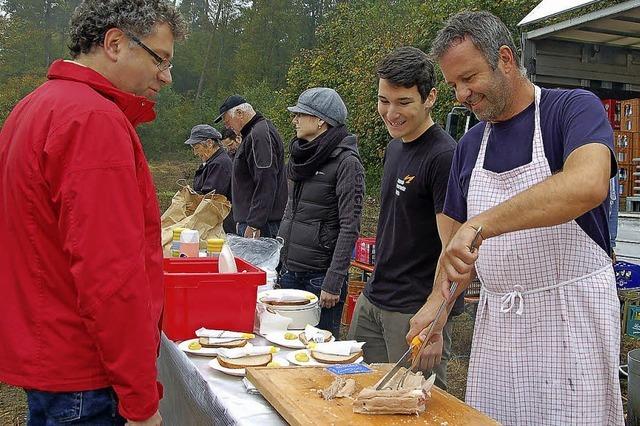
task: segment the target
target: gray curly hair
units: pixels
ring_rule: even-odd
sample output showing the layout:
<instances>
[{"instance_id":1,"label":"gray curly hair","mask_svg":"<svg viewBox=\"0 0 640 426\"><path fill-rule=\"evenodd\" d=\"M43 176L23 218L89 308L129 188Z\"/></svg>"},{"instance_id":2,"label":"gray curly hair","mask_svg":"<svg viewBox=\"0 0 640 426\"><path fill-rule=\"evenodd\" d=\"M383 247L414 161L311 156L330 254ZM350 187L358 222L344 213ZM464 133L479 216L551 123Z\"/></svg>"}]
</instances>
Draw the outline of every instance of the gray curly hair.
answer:
<instances>
[{"instance_id":1,"label":"gray curly hair","mask_svg":"<svg viewBox=\"0 0 640 426\"><path fill-rule=\"evenodd\" d=\"M451 17L437 34L432 44L430 55L436 62L452 47L460 43L467 37L472 41L476 48L480 50L492 69L495 70L498 64L500 47L507 46L513 53L516 65L523 71L512 36L505 24L497 16L485 11L474 12L464 11Z\"/></svg>"},{"instance_id":2,"label":"gray curly hair","mask_svg":"<svg viewBox=\"0 0 640 426\"><path fill-rule=\"evenodd\" d=\"M142 38L151 33L155 24L160 23L168 24L176 40L185 39L187 32L187 25L182 16L175 7L163 0L84 0L75 10L70 21L70 29L69 33L71 42L69 46L71 57L76 58L81 54L89 53L94 46L100 44L104 41L105 33L112 28L118 28L129 34Z\"/></svg>"}]
</instances>

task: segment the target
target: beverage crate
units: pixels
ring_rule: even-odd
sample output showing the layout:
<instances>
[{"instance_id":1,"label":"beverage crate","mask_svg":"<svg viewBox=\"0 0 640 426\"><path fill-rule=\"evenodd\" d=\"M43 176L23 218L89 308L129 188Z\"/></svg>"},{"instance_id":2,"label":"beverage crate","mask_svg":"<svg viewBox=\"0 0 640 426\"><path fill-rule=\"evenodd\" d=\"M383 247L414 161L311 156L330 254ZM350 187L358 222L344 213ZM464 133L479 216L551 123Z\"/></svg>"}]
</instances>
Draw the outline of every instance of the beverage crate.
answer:
<instances>
[{"instance_id":1,"label":"beverage crate","mask_svg":"<svg viewBox=\"0 0 640 426\"><path fill-rule=\"evenodd\" d=\"M620 130L630 132L636 132L640 131L640 115L624 117L621 122Z\"/></svg>"},{"instance_id":2,"label":"beverage crate","mask_svg":"<svg viewBox=\"0 0 640 426\"><path fill-rule=\"evenodd\" d=\"M640 99L633 99L625 100L621 101L621 111L622 119L629 117L640 116Z\"/></svg>"},{"instance_id":3,"label":"beverage crate","mask_svg":"<svg viewBox=\"0 0 640 426\"><path fill-rule=\"evenodd\" d=\"M635 166L631 163L618 163L619 194L620 197L625 197L633 194L633 174L635 170Z\"/></svg>"},{"instance_id":4,"label":"beverage crate","mask_svg":"<svg viewBox=\"0 0 640 426\"><path fill-rule=\"evenodd\" d=\"M621 106L620 101L613 99L601 99L602 102L609 121L611 125L614 130L620 128Z\"/></svg>"},{"instance_id":5,"label":"beverage crate","mask_svg":"<svg viewBox=\"0 0 640 426\"><path fill-rule=\"evenodd\" d=\"M375 238L371 237L360 237L356 242L354 250L354 254L353 258L357 261L365 264L374 265L375 263Z\"/></svg>"}]
</instances>

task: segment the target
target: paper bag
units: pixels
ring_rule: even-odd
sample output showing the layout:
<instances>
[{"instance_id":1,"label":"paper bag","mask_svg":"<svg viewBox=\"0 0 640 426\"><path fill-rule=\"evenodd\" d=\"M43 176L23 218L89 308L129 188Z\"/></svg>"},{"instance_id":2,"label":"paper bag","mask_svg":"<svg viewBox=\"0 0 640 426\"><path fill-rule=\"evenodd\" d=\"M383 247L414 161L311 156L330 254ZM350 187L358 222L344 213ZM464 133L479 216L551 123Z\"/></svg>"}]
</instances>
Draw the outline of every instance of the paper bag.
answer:
<instances>
[{"instance_id":1,"label":"paper bag","mask_svg":"<svg viewBox=\"0 0 640 426\"><path fill-rule=\"evenodd\" d=\"M232 205L224 195L215 194L199 195L188 185L181 188L174 196L171 204L163 214L161 218L163 251L165 257L170 257L170 248L173 237L173 231L174 227L180 227L199 230L201 243L210 238L224 238L225 234L222 226L224 218L229 214Z\"/></svg>"}]
</instances>

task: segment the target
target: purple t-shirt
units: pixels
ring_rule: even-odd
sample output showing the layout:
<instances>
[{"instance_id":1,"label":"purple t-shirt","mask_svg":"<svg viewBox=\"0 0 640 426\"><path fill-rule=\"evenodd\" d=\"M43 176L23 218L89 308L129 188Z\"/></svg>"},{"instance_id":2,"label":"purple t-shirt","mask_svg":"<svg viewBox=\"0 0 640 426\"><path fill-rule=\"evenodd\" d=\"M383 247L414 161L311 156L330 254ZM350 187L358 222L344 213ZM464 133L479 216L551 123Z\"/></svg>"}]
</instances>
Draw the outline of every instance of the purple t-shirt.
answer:
<instances>
[{"instance_id":1,"label":"purple t-shirt","mask_svg":"<svg viewBox=\"0 0 640 426\"><path fill-rule=\"evenodd\" d=\"M583 90L542 89L540 105L541 128L545 154L550 166L551 172L555 173L562 169L565 161L572 151L583 145L594 142L606 145L611 151L612 166L611 177L616 175L617 167L613 149L613 133L601 102L593 93ZM535 107L533 102L529 107L508 121L497 123L492 126L486 151L484 168L491 171L501 173L528 163L532 160L532 147ZM471 174L478 155L486 122L480 122L466 133L461 139L454 154L443 213L461 223L467 221L467 198ZM607 200L599 206L576 219L579 226L599 245L610 254L608 219L609 202Z\"/></svg>"}]
</instances>

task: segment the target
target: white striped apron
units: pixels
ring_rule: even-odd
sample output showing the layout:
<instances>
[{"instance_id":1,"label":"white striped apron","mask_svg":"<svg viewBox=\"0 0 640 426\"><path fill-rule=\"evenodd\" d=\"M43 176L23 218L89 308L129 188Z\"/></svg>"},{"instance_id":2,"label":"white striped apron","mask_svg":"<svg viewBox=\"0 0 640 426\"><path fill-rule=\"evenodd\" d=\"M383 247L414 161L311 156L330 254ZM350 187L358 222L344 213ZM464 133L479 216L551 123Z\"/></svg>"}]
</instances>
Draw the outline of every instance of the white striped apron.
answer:
<instances>
[{"instance_id":1,"label":"white striped apron","mask_svg":"<svg viewBox=\"0 0 640 426\"><path fill-rule=\"evenodd\" d=\"M620 335L620 305L616 294L615 277L609 256L573 220L564 224L509 233L482 242L476 267L482 285L473 339L466 395L466 402L506 425L623 425L623 414L618 374ZM498 174L483 168L491 125L487 123L476 163L471 176L468 198L468 214L469 218L509 199L552 175L545 155L540 125L540 89L535 87L535 126L531 163Z\"/></svg>"}]
</instances>

